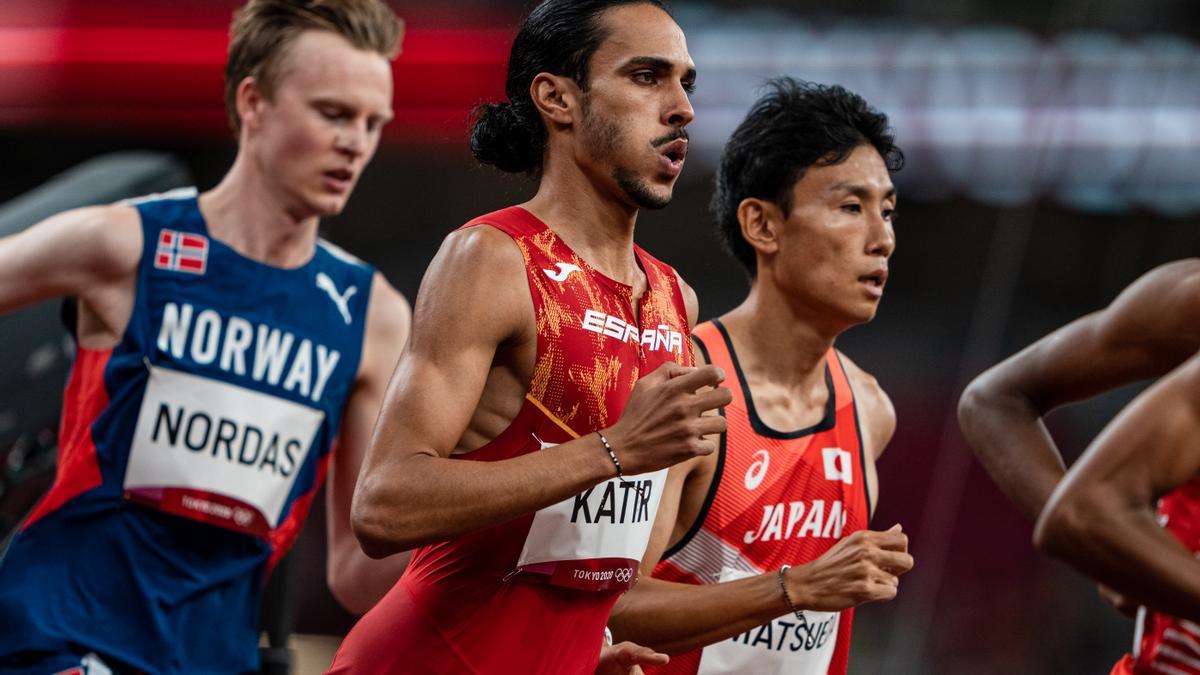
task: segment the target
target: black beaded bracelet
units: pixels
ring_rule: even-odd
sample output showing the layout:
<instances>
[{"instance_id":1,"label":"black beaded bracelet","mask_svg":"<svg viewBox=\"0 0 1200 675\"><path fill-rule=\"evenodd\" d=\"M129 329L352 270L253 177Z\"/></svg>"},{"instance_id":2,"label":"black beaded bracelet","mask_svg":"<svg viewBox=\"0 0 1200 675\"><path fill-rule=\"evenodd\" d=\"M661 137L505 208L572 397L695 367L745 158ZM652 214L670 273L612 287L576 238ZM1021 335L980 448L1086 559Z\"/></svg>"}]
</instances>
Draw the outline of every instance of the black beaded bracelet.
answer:
<instances>
[{"instance_id":1,"label":"black beaded bracelet","mask_svg":"<svg viewBox=\"0 0 1200 675\"><path fill-rule=\"evenodd\" d=\"M598 430L596 433L609 455L611 460L614 465L616 470L617 478L624 481L621 465L614 451L606 437Z\"/></svg>"},{"instance_id":2,"label":"black beaded bracelet","mask_svg":"<svg viewBox=\"0 0 1200 675\"><path fill-rule=\"evenodd\" d=\"M790 565L782 565L778 572L778 581L786 604L793 613L798 621L804 622L805 618L802 610L796 607L791 598L786 587L785 576L785 571L791 567Z\"/></svg>"}]
</instances>

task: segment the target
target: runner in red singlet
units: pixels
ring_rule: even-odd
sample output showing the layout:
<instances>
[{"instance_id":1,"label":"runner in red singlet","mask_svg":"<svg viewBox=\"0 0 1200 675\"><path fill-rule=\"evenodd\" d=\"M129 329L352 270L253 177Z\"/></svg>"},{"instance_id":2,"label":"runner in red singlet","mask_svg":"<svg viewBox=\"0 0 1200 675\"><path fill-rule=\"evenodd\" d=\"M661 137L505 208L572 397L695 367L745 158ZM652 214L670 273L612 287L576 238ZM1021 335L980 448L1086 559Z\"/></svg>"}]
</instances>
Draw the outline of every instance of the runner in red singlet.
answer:
<instances>
[{"instance_id":1,"label":"runner in red singlet","mask_svg":"<svg viewBox=\"0 0 1200 675\"><path fill-rule=\"evenodd\" d=\"M1129 286L1107 307L1059 329L979 376L964 393L959 409L960 422L979 459L1005 493L1032 520L1036 520L1035 543L1040 549L1061 557L1100 582L1103 596L1124 612L1138 615L1133 650L1115 666L1113 673L1200 673L1200 520L1200 455L1194 451L1200 424L1196 393L1200 387L1200 361L1195 355L1200 346L1200 260L1190 259L1159 266ZM1053 409L1133 382L1170 373L1131 403L1095 441L1068 473L1041 418Z\"/></svg>"},{"instance_id":2,"label":"runner in red singlet","mask_svg":"<svg viewBox=\"0 0 1200 675\"><path fill-rule=\"evenodd\" d=\"M893 598L899 577L913 565L898 525L883 533L866 530L876 490L875 461L890 438L896 421L891 403L876 381L833 347L843 330L873 319L887 276L887 264L895 244L892 222L896 196L888 171L903 164L884 116L846 89L801 83L785 78L774 81L730 139L720 166L713 209L725 244L753 278L750 294L742 305L694 330L698 356L736 376L732 403L724 409L728 427L717 453L672 468L645 568L654 568L618 604L611 623L616 634L673 654L662 673L845 673L854 604Z\"/></svg>"},{"instance_id":3,"label":"runner in red singlet","mask_svg":"<svg viewBox=\"0 0 1200 675\"><path fill-rule=\"evenodd\" d=\"M366 552L381 557L419 545L404 576L385 598L354 627L336 656L331 672L514 673L590 673L636 671L637 663L664 663L666 656L628 644L602 650L605 623L619 594L631 585L649 539L669 465L713 452L716 444L701 437L724 430L724 419L700 414L729 402L718 367L693 368L689 327L697 310L693 293L670 268L632 244L637 211L668 204L687 149L686 127L694 115L687 95L696 76L681 30L657 2L552 0L537 7L525 21L512 46L506 102L481 107L471 145L478 159L505 170L540 174L539 190L532 200L476 219L448 237L421 285L412 334L394 378L355 494L354 525Z\"/></svg>"}]
</instances>

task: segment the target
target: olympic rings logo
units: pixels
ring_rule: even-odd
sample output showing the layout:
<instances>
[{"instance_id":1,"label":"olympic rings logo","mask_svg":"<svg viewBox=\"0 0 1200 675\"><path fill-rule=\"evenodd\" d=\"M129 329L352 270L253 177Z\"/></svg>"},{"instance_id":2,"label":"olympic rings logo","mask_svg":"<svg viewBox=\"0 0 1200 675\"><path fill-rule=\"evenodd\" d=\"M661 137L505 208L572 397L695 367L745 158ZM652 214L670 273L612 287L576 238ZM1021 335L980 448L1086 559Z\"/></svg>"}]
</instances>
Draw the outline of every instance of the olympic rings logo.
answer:
<instances>
[{"instance_id":1,"label":"olympic rings logo","mask_svg":"<svg viewBox=\"0 0 1200 675\"><path fill-rule=\"evenodd\" d=\"M628 583L632 578L633 570L630 568L620 568L615 571L615 581L622 583Z\"/></svg>"}]
</instances>

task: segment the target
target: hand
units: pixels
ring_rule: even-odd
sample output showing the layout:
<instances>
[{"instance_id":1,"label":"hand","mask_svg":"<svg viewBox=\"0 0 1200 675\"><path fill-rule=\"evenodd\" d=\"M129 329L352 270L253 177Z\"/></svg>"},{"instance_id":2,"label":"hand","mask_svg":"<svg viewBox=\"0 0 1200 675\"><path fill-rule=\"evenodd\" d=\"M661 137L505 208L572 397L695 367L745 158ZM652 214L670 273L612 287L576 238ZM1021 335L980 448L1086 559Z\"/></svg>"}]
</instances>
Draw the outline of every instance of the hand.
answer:
<instances>
[{"instance_id":1,"label":"hand","mask_svg":"<svg viewBox=\"0 0 1200 675\"><path fill-rule=\"evenodd\" d=\"M672 362L668 362L637 382L618 422L602 432L610 442L621 463L623 474L635 474L655 471L697 456L710 454L716 450L717 438L703 438L725 432L725 419L718 415L703 414L731 403L732 395L727 388L713 388L725 379L725 374L719 367L711 365L698 368L684 367Z\"/></svg>"},{"instance_id":2,"label":"hand","mask_svg":"<svg viewBox=\"0 0 1200 675\"><path fill-rule=\"evenodd\" d=\"M1104 601L1124 615L1129 618L1135 618L1140 605L1129 597L1103 584L1098 584L1098 590L1099 594Z\"/></svg>"},{"instance_id":3,"label":"hand","mask_svg":"<svg viewBox=\"0 0 1200 675\"><path fill-rule=\"evenodd\" d=\"M898 590L898 577L913 567L913 558L907 553L907 538L898 524L886 531L863 530L854 532L840 541L813 562L791 568L784 573L789 595L798 608L819 611L839 611L867 602L894 599Z\"/></svg>"},{"instance_id":4,"label":"hand","mask_svg":"<svg viewBox=\"0 0 1200 675\"><path fill-rule=\"evenodd\" d=\"M669 658L666 654L658 653L648 647L641 646L631 642L623 642L613 645L604 645L601 650L600 660L595 671L595 675L642 675L641 665L663 666L668 662Z\"/></svg>"}]
</instances>

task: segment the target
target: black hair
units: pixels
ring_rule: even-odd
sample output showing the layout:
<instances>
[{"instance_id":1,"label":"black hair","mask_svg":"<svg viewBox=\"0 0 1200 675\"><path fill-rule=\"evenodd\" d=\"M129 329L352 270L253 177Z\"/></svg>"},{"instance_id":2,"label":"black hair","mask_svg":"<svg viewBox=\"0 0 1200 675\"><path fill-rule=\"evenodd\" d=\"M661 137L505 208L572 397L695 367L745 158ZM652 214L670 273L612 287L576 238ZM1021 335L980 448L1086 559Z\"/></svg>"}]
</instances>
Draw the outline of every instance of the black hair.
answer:
<instances>
[{"instance_id":1,"label":"black hair","mask_svg":"<svg viewBox=\"0 0 1200 675\"><path fill-rule=\"evenodd\" d=\"M470 141L471 151L480 163L492 165L505 172L541 172L546 141L546 128L530 96L530 86L535 76L543 72L569 77L584 91L588 90L589 64L593 55L608 36L600 19L605 10L622 5L649 4L670 12L662 0L545 0L534 9L522 23L511 48L506 79L507 101L486 103L474 109L475 119Z\"/></svg>"},{"instance_id":2,"label":"black hair","mask_svg":"<svg viewBox=\"0 0 1200 675\"><path fill-rule=\"evenodd\" d=\"M710 207L717 224L718 235L725 249L742 264L752 278L756 275L756 251L743 237L738 217L738 207L745 198L757 198L772 201L786 213L792 211L792 189L809 167L835 165L845 160L854 149L862 145L870 145L878 151L889 171L898 171L904 164L903 152L897 147L886 115L874 109L861 97L840 86L829 86L782 77L768 81L765 95L758 99L726 145L718 170L714 195Z\"/></svg>"}]
</instances>

